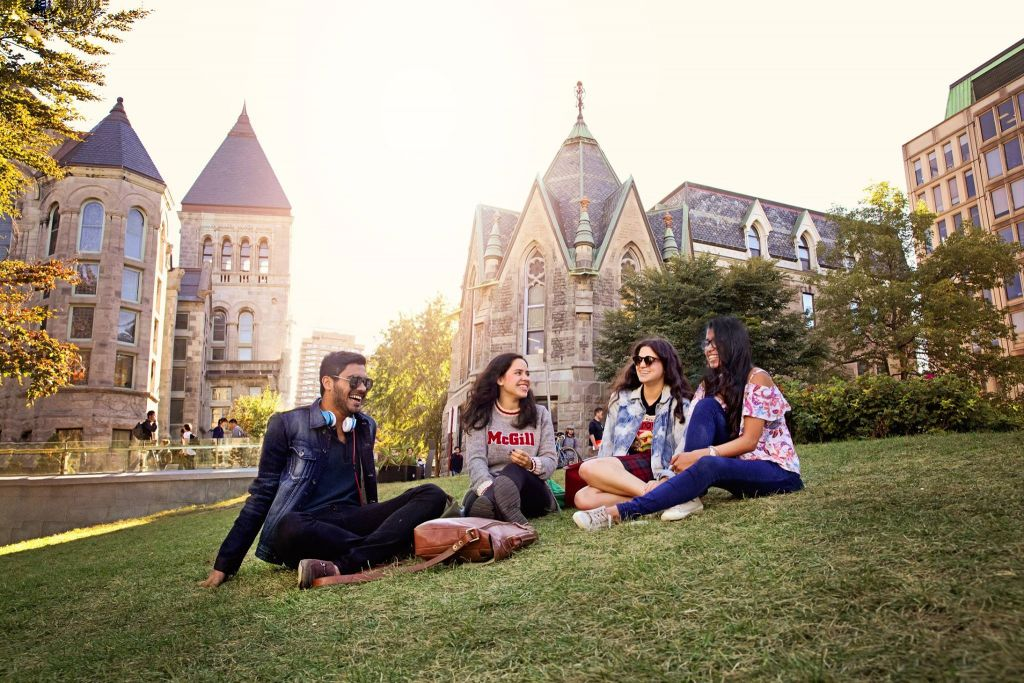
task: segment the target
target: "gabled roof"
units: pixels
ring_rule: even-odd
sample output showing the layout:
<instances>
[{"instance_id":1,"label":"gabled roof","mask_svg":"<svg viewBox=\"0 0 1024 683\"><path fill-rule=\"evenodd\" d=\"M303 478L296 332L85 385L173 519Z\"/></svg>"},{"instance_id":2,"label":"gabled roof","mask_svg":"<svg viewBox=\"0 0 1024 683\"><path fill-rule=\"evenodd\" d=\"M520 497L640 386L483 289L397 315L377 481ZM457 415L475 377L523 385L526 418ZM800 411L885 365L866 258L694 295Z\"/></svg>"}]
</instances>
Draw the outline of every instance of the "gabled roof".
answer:
<instances>
[{"instance_id":1,"label":"gabled roof","mask_svg":"<svg viewBox=\"0 0 1024 683\"><path fill-rule=\"evenodd\" d=\"M223 142L206 165L182 201L183 210L196 210L203 207L246 210L251 209L278 214L290 214L291 206L250 124L244 104L241 114Z\"/></svg>"},{"instance_id":2,"label":"gabled roof","mask_svg":"<svg viewBox=\"0 0 1024 683\"><path fill-rule=\"evenodd\" d=\"M664 213L672 213L674 226L683 225L683 206L688 206L688 225L692 241L741 251L746 251L745 226L755 201L759 201L771 228L768 238L768 255L773 258L793 261L797 258L794 245L795 233L805 208L693 183L687 181L646 213L656 238L660 238L664 235L663 219ZM821 211L807 211L824 242L830 246L835 241L836 227ZM819 261L826 266L834 266L819 254ZM677 243L681 240L682 231L676 231Z\"/></svg>"},{"instance_id":3,"label":"gabled roof","mask_svg":"<svg viewBox=\"0 0 1024 683\"><path fill-rule=\"evenodd\" d=\"M566 244L571 248L575 241L575 234L580 214L579 200L585 197L591 199L588 210L595 244L601 245L609 226L609 222L619 194L625 190L600 147L580 115L569 136L563 143L544 176L542 182L551 200L560 231Z\"/></svg>"},{"instance_id":4,"label":"gabled roof","mask_svg":"<svg viewBox=\"0 0 1024 683\"><path fill-rule=\"evenodd\" d=\"M107 116L103 119L80 141L60 150L58 160L63 166L92 166L122 168L129 170L164 184L162 177L141 141L131 125L125 111L122 97L118 97L116 103Z\"/></svg>"}]
</instances>

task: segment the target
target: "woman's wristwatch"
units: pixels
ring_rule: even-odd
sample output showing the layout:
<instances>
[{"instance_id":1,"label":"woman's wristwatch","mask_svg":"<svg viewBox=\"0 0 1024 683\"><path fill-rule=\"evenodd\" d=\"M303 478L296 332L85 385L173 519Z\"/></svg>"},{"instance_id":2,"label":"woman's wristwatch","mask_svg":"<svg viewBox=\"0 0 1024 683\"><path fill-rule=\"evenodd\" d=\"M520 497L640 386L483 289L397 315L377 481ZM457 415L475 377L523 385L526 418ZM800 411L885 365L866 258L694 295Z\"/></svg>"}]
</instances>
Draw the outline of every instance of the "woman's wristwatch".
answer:
<instances>
[{"instance_id":1,"label":"woman's wristwatch","mask_svg":"<svg viewBox=\"0 0 1024 683\"><path fill-rule=\"evenodd\" d=\"M718 457L719 455L718 451L716 450L715 446L711 445L713 446L709 446L708 450L710 456Z\"/></svg>"}]
</instances>

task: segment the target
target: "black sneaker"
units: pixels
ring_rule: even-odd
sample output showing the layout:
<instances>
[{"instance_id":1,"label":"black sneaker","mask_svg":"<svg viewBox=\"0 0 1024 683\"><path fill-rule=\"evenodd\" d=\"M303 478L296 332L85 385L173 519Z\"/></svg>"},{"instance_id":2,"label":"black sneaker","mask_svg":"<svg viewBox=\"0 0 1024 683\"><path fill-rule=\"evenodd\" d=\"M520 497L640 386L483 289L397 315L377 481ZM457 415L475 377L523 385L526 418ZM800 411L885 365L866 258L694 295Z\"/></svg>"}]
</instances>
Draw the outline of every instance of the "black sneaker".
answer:
<instances>
[{"instance_id":1,"label":"black sneaker","mask_svg":"<svg viewBox=\"0 0 1024 683\"><path fill-rule=\"evenodd\" d=\"M341 574L337 566L332 562L315 559L303 559L298 566L298 589L308 589L312 587L315 580L324 577L337 576Z\"/></svg>"},{"instance_id":2,"label":"black sneaker","mask_svg":"<svg viewBox=\"0 0 1024 683\"><path fill-rule=\"evenodd\" d=\"M521 496L518 488L512 480L503 476L497 476L490 490L493 496L499 519L510 522L526 525L528 521L521 511Z\"/></svg>"}]
</instances>

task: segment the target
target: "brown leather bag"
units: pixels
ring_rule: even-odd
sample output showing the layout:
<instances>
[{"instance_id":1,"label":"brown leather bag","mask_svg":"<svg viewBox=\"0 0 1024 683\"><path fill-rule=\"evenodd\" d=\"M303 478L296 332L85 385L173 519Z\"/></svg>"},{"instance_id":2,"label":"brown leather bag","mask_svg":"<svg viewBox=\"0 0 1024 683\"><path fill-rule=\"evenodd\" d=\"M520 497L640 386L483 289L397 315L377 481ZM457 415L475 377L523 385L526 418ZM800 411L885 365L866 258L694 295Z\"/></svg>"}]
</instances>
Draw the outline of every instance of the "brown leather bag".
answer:
<instances>
[{"instance_id":1,"label":"brown leather bag","mask_svg":"<svg viewBox=\"0 0 1024 683\"><path fill-rule=\"evenodd\" d=\"M330 585L363 583L380 579L394 574L418 572L452 559L473 562L480 562L505 559L514 552L535 542L539 537L535 529L530 526L483 518L463 517L430 520L417 526L414 531L415 554L426 561L411 565L369 570L356 574L325 577L314 580L313 587L321 587Z\"/></svg>"}]
</instances>

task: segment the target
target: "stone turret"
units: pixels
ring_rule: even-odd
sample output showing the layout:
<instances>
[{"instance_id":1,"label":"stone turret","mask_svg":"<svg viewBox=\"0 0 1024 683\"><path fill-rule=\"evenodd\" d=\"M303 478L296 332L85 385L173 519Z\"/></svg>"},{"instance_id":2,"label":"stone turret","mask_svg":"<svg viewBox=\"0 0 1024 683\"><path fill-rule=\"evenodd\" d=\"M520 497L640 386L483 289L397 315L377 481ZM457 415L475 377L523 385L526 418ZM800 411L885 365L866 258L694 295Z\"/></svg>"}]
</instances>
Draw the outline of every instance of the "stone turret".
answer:
<instances>
[{"instance_id":1,"label":"stone turret","mask_svg":"<svg viewBox=\"0 0 1024 683\"><path fill-rule=\"evenodd\" d=\"M663 259L667 260L672 257L678 256L679 252L672 227L673 223L673 218L671 213L665 213L663 218L664 228L664 237L661 251Z\"/></svg>"},{"instance_id":2,"label":"stone turret","mask_svg":"<svg viewBox=\"0 0 1024 683\"><path fill-rule=\"evenodd\" d=\"M484 257L485 268L484 273L484 281L494 280L497 276L497 271L502 257L502 253L500 241L499 220L499 214L495 211L492 227L486 245Z\"/></svg>"},{"instance_id":3,"label":"stone turret","mask_svg":"<svg viewBox=\"0 0 1024 683\"><path fill-rule=\"evenodd\" d=\"M593 252L595 244L588 213L588 208L590 201L586 196L580 200L580 215L574 242L575 252L575 264L577 269L591 269L593 265Z\"/></svg>"}]
</instances>

